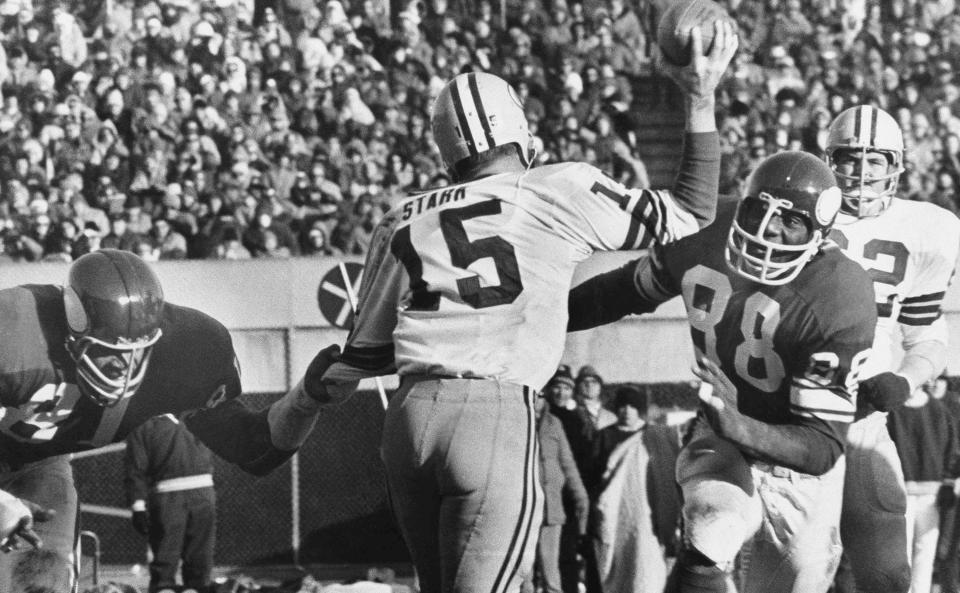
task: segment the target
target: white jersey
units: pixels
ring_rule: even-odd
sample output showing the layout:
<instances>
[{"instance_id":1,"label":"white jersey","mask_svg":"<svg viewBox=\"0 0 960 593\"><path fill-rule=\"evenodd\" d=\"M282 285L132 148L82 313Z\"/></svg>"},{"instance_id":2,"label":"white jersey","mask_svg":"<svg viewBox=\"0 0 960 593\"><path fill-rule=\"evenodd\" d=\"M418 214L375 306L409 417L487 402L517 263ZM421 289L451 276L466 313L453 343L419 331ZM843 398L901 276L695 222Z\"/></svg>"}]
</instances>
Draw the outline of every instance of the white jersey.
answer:
<instances>
[{"instance_id":1,"label":"white jersey","mask_svg":"<svg viewBox=\"0 0 960 593\"><path fill-rule=\"evenodd\" d=\"M365 267L355 325L347 341L341 363L332 366L324 377L328 383L338 383L395 370L401 375L417 374L491 379L541 388L555 372L564 348L567 323L567 299L575 266L596 250L643 249L657 241L666 243L699 230L697 218L678 205L670 191L628 189L588 164L566 163L539 167L522 173L504 173L408 198L391 210L376 230Z\"/></svg>"},{"instance_id":2,"label":"white jersey","mask_svg":"<svg viewBox=\"0 0 960 593\"><path fill-rule=\"evenodd\" d=\"M878 312L878 323L871 357L861 372L862 379L894 368L895 347L902 344L905 349L914 343L931 339L947 342L946 324L941 317L942 302L952 277L960 248L960 219L945 209L930 203L894 198L889 207L878 216L860 219L840 214L830 236L839 244L847 256L861 264L873 278Z\"/></svg>"}]
</instances>

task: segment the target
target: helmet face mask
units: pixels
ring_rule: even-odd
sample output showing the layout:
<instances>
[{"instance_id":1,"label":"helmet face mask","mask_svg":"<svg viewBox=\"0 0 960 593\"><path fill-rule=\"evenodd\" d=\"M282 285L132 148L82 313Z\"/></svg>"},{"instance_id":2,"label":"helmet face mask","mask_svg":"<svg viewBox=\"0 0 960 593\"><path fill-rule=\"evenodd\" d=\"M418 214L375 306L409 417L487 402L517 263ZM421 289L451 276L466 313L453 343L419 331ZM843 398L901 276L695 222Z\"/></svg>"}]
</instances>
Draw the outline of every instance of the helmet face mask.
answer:
<instances>
[{"instance_id":1,"label":"helmet face mask","mask_svg":"<svg viewBox=\"0 0 960 593\"><path fill-rule=\"evenodd\" d=\"M776 286L787 284L797 277L803 268L818 252L840 208L841 195L830 170L822 161L806 153L787 151L768 157L757 168L747 181L746 192L738 207L728 235L725 256L729 268L738 275L762 284Z\"/></svg>"},{"instance_id":2,"label":"helmet face mask","mask_svg":"<svg viewBox=\"0 0 960 593\"><path fill-rule=\"evenodd\" d=\"M68 281L62 290L68 331L65 348L76 365L76 379L82 393L101 406L112 406L135 394L145 378L153 348L162 336L161 321L164 302L162 289L158 279L149 267L133 253L114 250L102 250L80 257L71 267Z\"/></svg>"},{"instance_id":3,"label":"helmet face mask","mask_svg":"<svg viewBox=\"0 0 960 593\"><path fill-rule=\"evenodd\" d=\"M493 148L515 143L523 165L528 166L533 157L531 148L533 143L521 100L516 92L505 80L487 73L465 73L457 76L445 85L435 100L431 115L431 124L434 138L446 168L453 172L457 164L466 159L477 156Z\"/></svg>"},{"instance_id":4,"label":"helmet face mask","mask_svg":"<svg viewBox=\"0 0 960 593\"><path fill-rule=\"evenodd\" d=\"M145 377L152 351L152 346L162 337L162 332L158 327L153 335L136 342L109 344L90 336L76 338L72 336L68 337L68 349L77 364L77 377L81 387L81 391L101 406L111 407L136 393Z\"/></svg>"},{"instance_id":5,"label":"helmet face mask","mask_svg":"<svg viewBox=\"0 0 960 593\"><path fill-rule=\"evenodd\" d=\"M826 160L836 177L843 195L843 212L860 218L877 216L889 206L897 190L900 175L904 171L903 160L904 147L902 133L894 118L882 110L869 106L859 106L844 110L831 124L828 130Z\"/></svg>"}]
</instances>

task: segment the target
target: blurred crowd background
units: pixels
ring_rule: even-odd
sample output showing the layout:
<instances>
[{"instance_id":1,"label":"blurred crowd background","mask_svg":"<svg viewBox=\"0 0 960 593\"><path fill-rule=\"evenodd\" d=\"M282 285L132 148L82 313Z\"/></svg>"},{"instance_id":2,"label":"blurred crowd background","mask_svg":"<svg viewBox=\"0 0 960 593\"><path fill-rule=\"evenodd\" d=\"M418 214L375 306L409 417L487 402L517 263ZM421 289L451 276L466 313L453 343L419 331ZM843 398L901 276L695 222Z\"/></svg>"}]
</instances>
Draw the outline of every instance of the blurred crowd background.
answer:
<instances>
[{"instance_id":1,"label":"blurred crowd background","mask_svg":"<svg viewBox=\"0 0 960 593\"><path fill-rule=\"evenodd\" d=\"M638 147L643 140L639 109L680 109L671 86L658 76L654 60L656 23L662 7L646 0L429 0L404 3L376 0L3 0L0 4L0 261L68 261L103 246L130 249L147 259L276 257L365 253L376 222L391 205L408 193L449 183L432 140L428 106L446 79L470 68L498 73L513 83L525 105L541 163L569 160L590 161L626 183L645 187L650 181ZM960 58L960 20L954 0L723 0L741 28L741 46L718 102L724 159L722 192L733 193L757 159L784 148L822 152L828 122L845 107L869 101L893 113L903 128L908 149L901 194L957 210L956 186L960 177L960 88L953 74Z\"/></svg>"}]
</instances>

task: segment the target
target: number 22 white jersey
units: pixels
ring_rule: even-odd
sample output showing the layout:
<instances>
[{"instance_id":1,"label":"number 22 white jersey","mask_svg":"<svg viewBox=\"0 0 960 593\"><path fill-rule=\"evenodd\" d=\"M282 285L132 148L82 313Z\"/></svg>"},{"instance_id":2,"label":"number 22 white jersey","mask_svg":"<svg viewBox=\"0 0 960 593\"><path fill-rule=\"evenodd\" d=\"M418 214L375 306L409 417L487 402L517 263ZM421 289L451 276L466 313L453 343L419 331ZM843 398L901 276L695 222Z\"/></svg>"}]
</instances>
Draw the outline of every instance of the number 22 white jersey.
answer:
<instances>
[{"instance_id":1,"label":"number 22 white jersey","mask_svg":"<svg viewBox=\"0 0 960 593\"><path fill-rule=\"evenodd\" d=\"M878 216L859 219L840 214L830 237L837 242L847 255L867 270L873 280L878 311L878 321L872 355L860 377L865 378L894 368L895 346L901 343L899 332L903 332L902 343L905 349L915 342L931 339L947 342L946 322L941 318L942 302L951 281L960 248L960 219L945 209L930 203L893 198L890 206Z\"/></svg>"},{"instance_id":2,"label":"number 22 white jersey","mask_svg":"<svg viewBox=\"0 0 960 593\"><path fill-rule=\"evenodd\" d=\"M418 374L487 378L539 388L548 381L562 356L567 322L567 300L574 267L596 250L643 249L655 242L667 242L698 231L697 218L678 205L670 192L626 188L589 164L563 163L536 168L522 173L504 173L408 198L389 212L376 231L364 270L356 322L347 342L342 361L327 372L324 379L337 383L394 370L403 375Z\"/></svg>"}]
</instances>

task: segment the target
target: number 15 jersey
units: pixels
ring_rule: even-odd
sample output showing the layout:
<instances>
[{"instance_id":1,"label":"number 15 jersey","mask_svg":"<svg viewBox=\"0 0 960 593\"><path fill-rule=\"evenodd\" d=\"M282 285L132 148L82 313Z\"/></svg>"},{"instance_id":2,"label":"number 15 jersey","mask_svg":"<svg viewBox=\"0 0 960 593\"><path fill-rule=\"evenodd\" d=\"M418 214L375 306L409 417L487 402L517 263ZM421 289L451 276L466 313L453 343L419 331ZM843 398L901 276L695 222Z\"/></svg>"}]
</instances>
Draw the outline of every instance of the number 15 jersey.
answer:
<instances>
[{"instance_id":1,"label":"number 15 jersey","mask_svg":"<svg viewBox=\"0 0 960 593\"><path fill-rule=\"evenodd\" d=\"M376 230L365 267L356 320L340 364L333 365L324 378L330 382L341 383L395 370L402 375L416 374L485 378L540 388L548 381L562 356L567 322L567 295L575 266L596 250L643 249L657 242L671 241L699 230L698 219L679 205L670 192L628 189L588 164L564 163L513 173L502 173L408 198L389 212Z\"/></svg>"}]
</instances>

